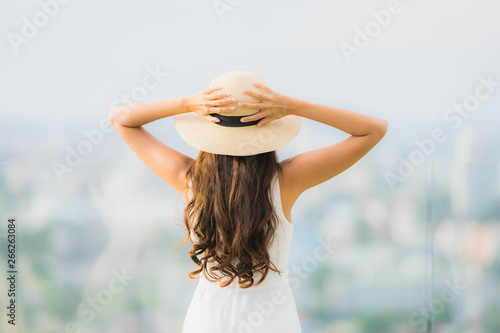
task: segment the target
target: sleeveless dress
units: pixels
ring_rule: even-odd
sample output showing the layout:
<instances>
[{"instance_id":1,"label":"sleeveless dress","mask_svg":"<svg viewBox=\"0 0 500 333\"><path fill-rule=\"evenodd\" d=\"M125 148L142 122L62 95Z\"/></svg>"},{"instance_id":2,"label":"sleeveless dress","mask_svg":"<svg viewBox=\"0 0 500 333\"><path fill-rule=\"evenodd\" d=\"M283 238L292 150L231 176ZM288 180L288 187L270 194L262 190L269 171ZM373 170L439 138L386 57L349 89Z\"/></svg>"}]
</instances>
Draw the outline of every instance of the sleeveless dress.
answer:
<instances>
[{"instance_id":1,"label":"sleeveless dress","mask_svg":"<svg viewBox=\"0 0 500 333\"><path fill-rule=\"evenodd\" d=\"M282 276L270 269L264 281L249 288L239 288L237 278L229 285L225 287L220 287L218 282L213 282L205 278L201 272L199 280L185 317L182 333L275 333L279 332L296 333L302 333L294 297L288 279L288 268L289 254L293 233L293 223L288 222L283 212L278 178L276 174L272 187L273 201L279 223L272 241L268 249L271 260L280 271ZM261 273L254 272L254 284L261 277ZM196 236L191 232L192 241L197 242ZM208 268L214 263L207 263ZM189 198L193 195L190 191ZM215 272L220 276L220 272Z\"/></svg>"}]
</instances>

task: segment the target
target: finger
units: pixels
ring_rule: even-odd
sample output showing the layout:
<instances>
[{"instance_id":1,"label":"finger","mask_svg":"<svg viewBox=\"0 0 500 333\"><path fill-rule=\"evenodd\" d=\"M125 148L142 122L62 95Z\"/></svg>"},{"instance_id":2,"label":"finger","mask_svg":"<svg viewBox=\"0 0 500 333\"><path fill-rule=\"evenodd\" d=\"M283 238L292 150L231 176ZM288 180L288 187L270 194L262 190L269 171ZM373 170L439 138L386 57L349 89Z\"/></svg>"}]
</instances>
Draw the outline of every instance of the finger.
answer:
<instances>
[{"instance_id":1,"label":"finger","mask_svg":"<svg viewBox=\"0 0 500 333\"><path fill-rule=\"evenodd\" d=\"M218 122L221 120L216 117L208 115L207 115L203 117L208 121L214 123L214 122Z\"/></svg>"},{"instance_id":2,"label":"finger","mask_svg":"<svg viewBox=\"0 0 500 333\"><path fill-rule=\"evenodd\" d=\"M272 93L274 91L272 90L265 85L261 83L256 82L252 82L253 85L259 88L268 93Z\"/></svg>"},{"instance_id":3,"label":"finger","mask_svg":"<svg viewBox=\"0 0 500 333\"><path fill-rule=\"evenodd\" d=\"M238 105L240 107L252 109L259 109L264 108L268 105L261 103L252 103L238 102L237 106Z\"/></svg>"},{"instance_id":4,"label":"finger","mask_svg":"<svg viewBox=\"0 0 500 333\"><path fill-rule=\"evenodd\" d=\"M210 94L215 91L220 90L223 88L219 86L220 87L215 87L209 88L203 91L204 94Z\"/></svg>"},{"instance_id":5,"label":"finger","mask_svg":"<svg viewBox=\"0 0 500 333\"><path fill-rule=\"evenodd\" d=\"M216 113L227 112L234 111L234 107L213 107L208 109L210 113Z\"/></svg>"},{"instance_id":6,"label":"finger","mask_svg":"<svg viewBox=\"0 0 500 333\"><path fill-rule=\"evenodd\" d=\"M239 120L242 122L246 122L251 121L258 120L266 116L265 115L265 114L262 110L254 114L247 116L244 117Z\"/></svg>"},{"instance_id":7,"label":"finger","mask_svg":"<svg viewBox=\"0 0 500 333\"><path fill-rule=\"evenodd\" d=\"M204 104L207 106L220 106L230 104L236 102L236 98L225 98L227 99L213 100L209 101Z\"/></svg>"},{"instance_id":8,"label":"finger","mask_svg":"<svg viewBox=\"0 0 500 333\"><path fill-rule=\"evenodd\" d=\"M242 92L249 95L253 96L261 100L267 99L265 95L261 94L260 92L256 92L251 90L246 89L242 89Z\"/></svg>"},{"instance_id":9,"label":"finger","mask_svg":"<svg viewBox=\"0 0 500 333\"><path fill-rule=\"evenodd\" d=\"M227 97L231 95L230 93L216 93L218 94L208 95L206 98L209 100L214 100L223 98Z\"/></svg>"}]
</instances>

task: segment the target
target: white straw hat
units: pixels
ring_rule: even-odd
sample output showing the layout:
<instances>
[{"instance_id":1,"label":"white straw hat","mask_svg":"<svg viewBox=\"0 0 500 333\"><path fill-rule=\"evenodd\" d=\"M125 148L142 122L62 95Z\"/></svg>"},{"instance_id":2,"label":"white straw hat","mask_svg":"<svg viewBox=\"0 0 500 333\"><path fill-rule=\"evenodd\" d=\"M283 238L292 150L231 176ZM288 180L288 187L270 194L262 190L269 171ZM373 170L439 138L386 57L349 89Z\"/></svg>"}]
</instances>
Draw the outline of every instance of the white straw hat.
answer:
<instances>
[{"instance_id":1,"label":"white straw hat","mask_svg":"<svg viewBox=\"0 0 500 333\"><path fill-rule=\"evenodd\" d=\"M287 115L259 127L255 126L259 121L247 122L240 122L242 117L254 114L260 110L238 107L237 102L258 103L262 101L241 91L245 89L263 93L263 91L250 83L255 82L264 84L262 79L254 73L243 71L233 71L218 76L210 83L209 88L220 86L224 88L213 93L231 93L231 97L236 98L236 102L227 105L236 107L234 111L210 114L220 119L220 122L213 123L194 112L183 113L174 117L175 128L183 140L196 149L216 154L239 156L245 156L258 154L275 150L286 145L295 138L299 131L302 123L302 117L294 115Z\"/></svg>"}]
</instances>

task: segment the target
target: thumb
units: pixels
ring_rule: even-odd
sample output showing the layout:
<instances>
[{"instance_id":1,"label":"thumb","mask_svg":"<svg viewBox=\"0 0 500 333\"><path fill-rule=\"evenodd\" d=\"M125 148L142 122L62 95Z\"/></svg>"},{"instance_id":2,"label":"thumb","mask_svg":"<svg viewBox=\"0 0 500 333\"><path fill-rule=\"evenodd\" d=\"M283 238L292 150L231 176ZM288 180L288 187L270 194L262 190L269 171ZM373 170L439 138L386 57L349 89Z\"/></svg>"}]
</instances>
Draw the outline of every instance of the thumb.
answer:
<instances>
[{"instance_id":1,"label":"thumb","mask_svg":"<svg viewBox=\"0 0 500 333\"><path fill-rule=\"evenodd\" d=\"M210 115L207 115L203 117L208 121L213 123L215 122L219 122L220 120L216 117Z\"/></svg>"}]
</instances>

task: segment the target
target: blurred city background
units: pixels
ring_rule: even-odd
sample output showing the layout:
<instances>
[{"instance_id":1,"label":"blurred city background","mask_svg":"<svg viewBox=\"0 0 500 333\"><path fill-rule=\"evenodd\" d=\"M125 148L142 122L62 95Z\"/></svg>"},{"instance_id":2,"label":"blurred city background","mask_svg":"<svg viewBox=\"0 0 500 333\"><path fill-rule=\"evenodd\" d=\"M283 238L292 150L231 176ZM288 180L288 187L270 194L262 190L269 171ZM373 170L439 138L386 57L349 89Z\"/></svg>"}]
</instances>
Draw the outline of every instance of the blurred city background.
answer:
<instances>
[{"instance_id":1,"label":"blurred city background","mask_svg":"<svg viewBox=\"0 0 500 333\"><path fill-rule=\"evenodd\" d=\"M500 4L492 1L327 1L246 1L178 0L169 2L92 0L84 1L43 0L39 2L8 3L0 13L0 97L0 250L0 332L52 332L133 333L179 332L197 282L187 276L196 267L187 255L190 243L180 247L186 232L181 219L185 203L176 191L145 167L108 123L108 111L112 105L185 96L207 88L213 78L226 71L245 70L258 73L272 90L301 99L339 107L387 119L390 127L384 139L357 164L335 178L303 193L292 209L294 232L289 267L303 332L382 333L500 333L500 130L500 22ZM280 160L343 140L347 134L305 118L300 134L287 146L277 151ZM7 324L7 219L16 218L17 309L16 326ZM197 151L179 138L171 117L144 126L168 145L196 159ZM325 258L315 257L315 250L330 239L338 246Z\"/></svg>"}]
</instances>

